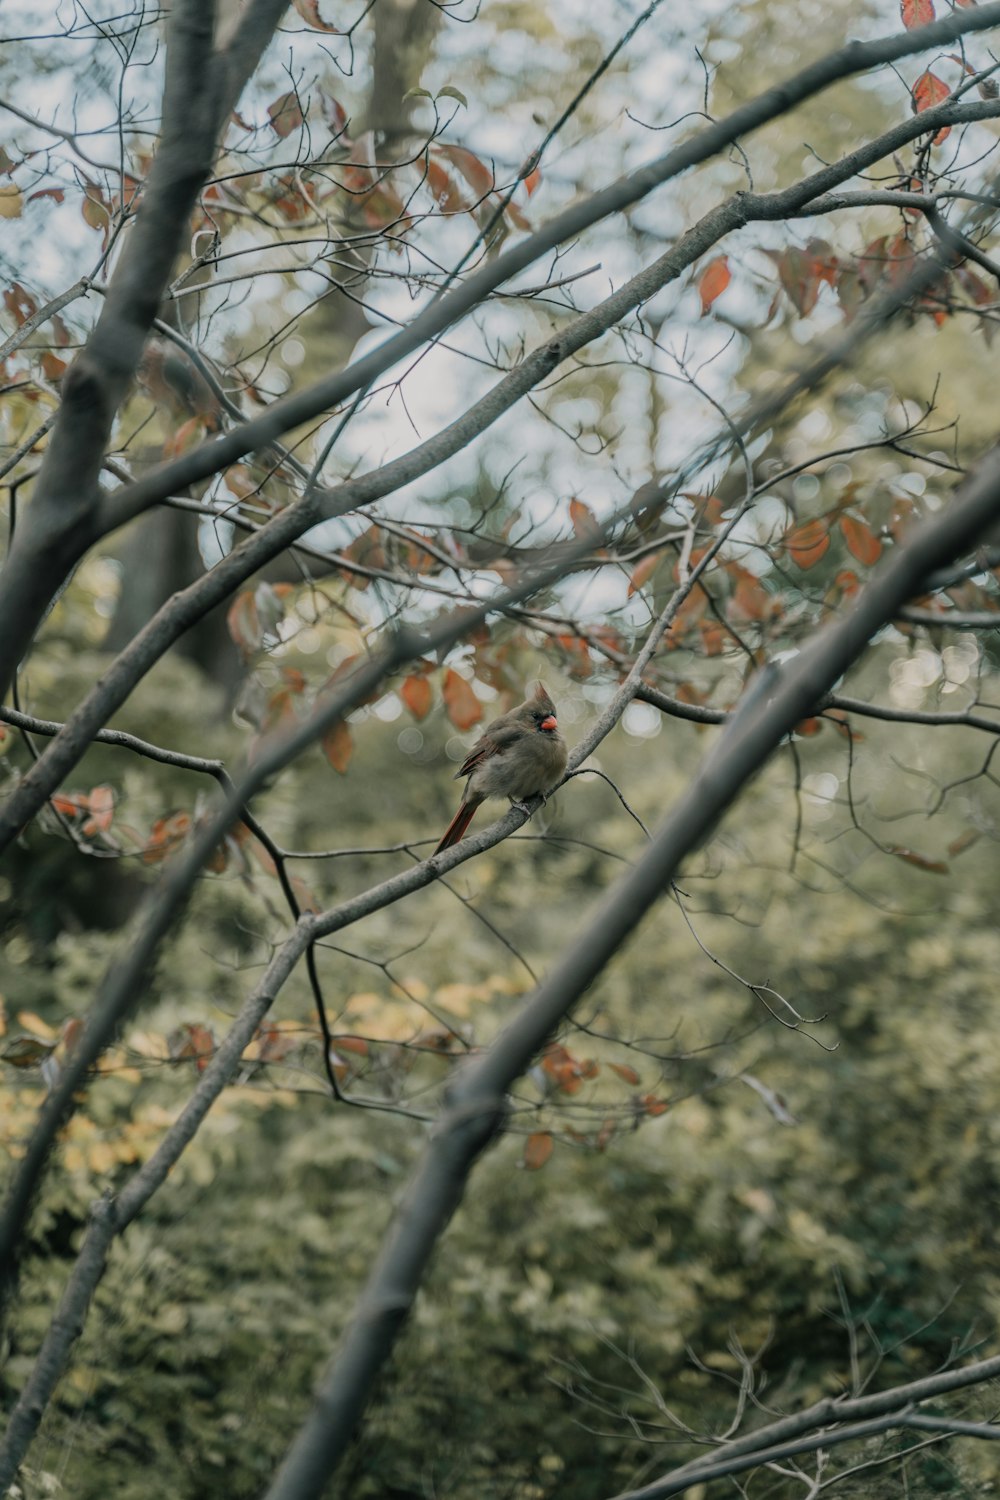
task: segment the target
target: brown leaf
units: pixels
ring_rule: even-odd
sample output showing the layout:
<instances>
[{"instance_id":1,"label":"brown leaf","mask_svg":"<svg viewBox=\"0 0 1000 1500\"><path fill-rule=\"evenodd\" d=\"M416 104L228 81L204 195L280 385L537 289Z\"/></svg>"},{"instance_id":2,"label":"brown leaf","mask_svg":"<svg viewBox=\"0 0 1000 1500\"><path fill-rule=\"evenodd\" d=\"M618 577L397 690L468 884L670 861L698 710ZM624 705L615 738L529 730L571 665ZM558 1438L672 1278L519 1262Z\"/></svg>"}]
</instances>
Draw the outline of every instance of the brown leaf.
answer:
<instances>
[{"instance_id":1,"label":"brown leaf","mask_svg":"<svg viewBox=\"0 0 1000 1500\"><path fill-rule=\"evenodd\" d=\"M9 1037L0 1047L0 1060L15 1068L28 1068L36 1066L46 1058L55 1048L56 1042L25 1034Z\"/></svg>"},{"instance_id":2,"label":"brown leaf","mask_svg":"<svg viewBox=\"0 0 1000 1500\"><path fill-rule=\"evenodd\" d=\"M631 1085L638 1085L640 1080L637 1072L632 1066L621 1064L612 1063L607 1064L614 1072L627 1083Z\"/></svg>"},{"instance_id":3,"label":"brown leaf","mask_svg":"<svg viewBox=\"0 0 1000 1500\"><path fill-rule=\"evenodd\" d=\"M823 557L829 547L830 539L826 523L819 518L792 528L785 536L785 545L789 554L799 567L809 569Z\"/></svg>"},{"instance_id":4,"label":"brown leaf","mask_svg":"<svg viewBox=\"0 0 1000 1500\"><path fill-rule=\"evenodd\" d=\"M528 1137L525 1143L523 1158L524 1166L530 1170L539 1170L544 1166L551 1156L554 1142L550 1132L537 1132Z\"/></svg>"},{"instance_id":5,"label":"brown leaf","mask_svg":"<svg viewBox=\"0 0 1000 1500\"><path fill-rule=\"evenodd\" d=\"M871 566L878 561L882 551L882 543L874 534L865 521L845 513L840 516L839 523L847 548L856 559L865 566Z\"/></svg>"},{"instance_id":6,"label":"brown leaf","mask_svg":"<svg viewBox=\"0 0 1000 1500\"><path fill-rule=\"evenodd\" d=\"M19 283L14 282L3 294L3 304L14 319L19 328L38 310L37 300Z\"/></svg>"},{"instance_id":7,"label":"brown leaf","mask_svg":"<svg viewBox=\"0 0 1000 1500\"><path fill-rule=\"evenodd\" d=\"M174 1060L196 1059L197 1070L201 1073L205 1069L215 1048L215 1037L210 1028L200 1024L188 1023L178 1028L168 1039L169 1055Z\"/></svg>"},{"instance_id":8,"label":"brown leaf","mask_svg":"<svg viewBox=\"0 0 1000 1500\"><path fill-rule=\"evenodd\" d=\"M268 115L272 126L278 136L284 138L303 125L303 116L298 95L293 91L289 91L275 99L268 108Z\"/></svg>"},{"instance_id":9,"label":"brown leaf","mask_svg":"<svg viewBox=\"0 0 1000 1500\"><path fill-rule=\"evenodd\" d=\"M701 299L702 316L707 313L716 299L726 290L732 280L727 256L723 255L713 259L702 272L698 279L697 285Z\"/></svg>"},{"instance_id":10,"label":"brown leaf","mask_svg":"<svg viewBox=\"0 0 1000 1500\"><path fill-rule=\"evenodd\" d=\"M968 828L949 844L947 851L950 857L954 857L960 854L979 840L982 836L980 829Z\"/></svg>"},{"instance_id":11,"label":"brown leaf","mask_svg":"<svg viewBox=\"0 0 1000 1500\"><path fill-rule=\"evenodd\" d=\"M453 145L439 145L437 149L459 172L473 190L481 198L487 196L495 187L495 177L492 169L487 167L473 152L461 146Z\"/></svg>"},{"instance_id":12,"label":"brown leaf","mask_svg":"<svg viewBox=\"0 0 1000 1500\"><path fill-rule=\"evenodd\" d=\"M815 717L810 717L801 721L794 726L794 733L803 737L811 737L820 733L822 727L819 719Z\"/></svg>"},{"instance_id":13,"label":"brown leaf","mask_svg":"<svg viewBox=\"0 0 1000 1500\"><path fill-rule=\"evenodd\" d=\"M263 637L254 591L250 589L239 593L227 612L227 627L231 637L245 658L261 648Z\"/></svg>"},{"instance_id":14,"label":"brown leaf","mask_svg":"<svg viewBox=\"0 0 1000 1500\"><path fill-rule=\"evenodd\" d=\"M349 726L342 721L334 725L322 738L322 749L332 767L341 774L345 774L353 751L353 742Z\"/></svg>"},{"instance_id":15,"label":"brown leaf","mask_svg":"<svg viewBox=\"0 0 1000 1500\"><path fill-rule=\"evenodd\" d=\"M450 667L445 675L442 693L448 717L458 730L465 731L482 719L484 710L469 681Z\"/></svg>"},{"instance_id":16,"label":"brown leaf","mask_svg":"<svg viewBox=\"0 0 1000 1500\"><path fill-rule=\"evenodd\" d=\"M570 518L574 533L579 540L596 545L602 540L601 529L590 507L574 497L570 502L569 509Z\"/></svg>"},{"instance_id":17,"label":"brown leaf","mask_svg":"<svg viewBox=\"0 0 1000 1500\"><path fill-rule=\"evenodd\" d=\"M430 710L432 703L432 692L430 684L426 676L414 675L406 678L400 687L399 694L405 706L417 720L422 720Z\"/></svg>"},{"instance_id":18,"label":"brown leaf","mask_svg":"<svg viewBox=\"0 0 1000 1500\"><path fill-rule=\"evenodd\" d=\"M437 206L446 212L461 212L468 210L468 205L450 175L435 157L428 155L426 159L426 181Z\"/></svg>"},{"instance_id":19,"label":"brown leaf","mask_svg":"<svg viewBox=\"0 0 1000 1500\"><path fill-rule=\"evenodd\" d=\"M942 861L936 861L907 848L900 846L887 846L887 852L900 859L918 868L930 873L949 874L949 865Z\"/></svg>"},{"instance_id":20,"label":"brown leaf","mask_svg":"<svg viewBox=\"0 0 1000 1500\"><path fill-rule=\"evenodd\" d=\"M647 1094L638 1101L647 1115L654 1117L664 1114L669 1108L667 1102L657 1098L655 1095Z\"/></svg>"}]
</instances>

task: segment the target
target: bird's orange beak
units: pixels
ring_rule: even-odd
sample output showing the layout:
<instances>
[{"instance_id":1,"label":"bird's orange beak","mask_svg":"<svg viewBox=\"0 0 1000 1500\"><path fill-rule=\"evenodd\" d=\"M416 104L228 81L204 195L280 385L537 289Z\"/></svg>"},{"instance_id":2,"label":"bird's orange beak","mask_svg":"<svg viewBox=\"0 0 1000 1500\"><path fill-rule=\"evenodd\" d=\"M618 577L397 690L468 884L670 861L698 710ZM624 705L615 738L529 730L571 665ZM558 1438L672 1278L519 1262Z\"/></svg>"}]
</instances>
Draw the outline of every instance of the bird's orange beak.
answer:
<instances>
[{"instance_id":1,"label":"bird's orange beak","mask_svg":"<svg viewBox=\"0 0 1000 1500\"><path fill-rule=\"evenodd\" d=\"M548 731L557 729L557 718L553 715L549 715L543 720L539 726L541 730Z\"/></svg>"}]
</instances>

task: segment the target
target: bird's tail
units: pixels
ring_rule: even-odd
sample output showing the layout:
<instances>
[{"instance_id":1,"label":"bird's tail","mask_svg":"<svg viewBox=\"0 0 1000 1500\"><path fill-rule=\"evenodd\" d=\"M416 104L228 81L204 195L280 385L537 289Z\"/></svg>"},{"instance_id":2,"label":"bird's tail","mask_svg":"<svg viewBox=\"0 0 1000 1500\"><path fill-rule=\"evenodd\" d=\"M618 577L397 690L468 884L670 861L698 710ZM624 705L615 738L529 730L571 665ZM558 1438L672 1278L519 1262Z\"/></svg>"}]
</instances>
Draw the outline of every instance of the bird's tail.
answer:
<instances>
[{"instance_id":1,"label":"bird's tail","mask_svg":"<svg viewBox=\"0 0 1000 1500\"><path fill-rule=\"evenodd\" d=\"M476 801L463 801L434 851L435 855L457 843L462 839L480 804Z\"/></svg>"}]
</instances>

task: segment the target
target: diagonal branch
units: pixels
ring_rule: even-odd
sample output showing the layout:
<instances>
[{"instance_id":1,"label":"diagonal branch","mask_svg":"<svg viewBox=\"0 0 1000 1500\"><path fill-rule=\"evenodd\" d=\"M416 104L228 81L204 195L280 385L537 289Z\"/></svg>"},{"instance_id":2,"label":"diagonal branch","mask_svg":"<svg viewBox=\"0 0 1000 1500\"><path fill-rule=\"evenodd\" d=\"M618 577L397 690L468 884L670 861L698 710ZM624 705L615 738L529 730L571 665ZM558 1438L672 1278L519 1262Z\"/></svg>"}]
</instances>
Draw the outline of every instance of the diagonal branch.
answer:
<instances>
[{"instance_id":1,"label":"diagonal branch","mask_svg":"<svg viewBox=\"0 0 1000 1500\"><path fill-rule=\"evenodd\" d=\"M919 588L930 571L971 548L1000 514L1000 448L994 448L945 511L917 529L858 598L849 615L826 629L787 666L765 668L752 682L744 700L691 784L640 859L597 905L553 969L491 1048L459 1073L421 1161L415 1169L352 1322L319 1387L315 1402L268 1493L268 1500L308 1500L319 1496L347 1447L377 1377L396 1343L437 1242L459 1204L475 1161L504 1123L506 1094L553 1031L678 876L684 859L695 849L783 739L850 666L870 639Z\"/></svg>"}]
</instances>

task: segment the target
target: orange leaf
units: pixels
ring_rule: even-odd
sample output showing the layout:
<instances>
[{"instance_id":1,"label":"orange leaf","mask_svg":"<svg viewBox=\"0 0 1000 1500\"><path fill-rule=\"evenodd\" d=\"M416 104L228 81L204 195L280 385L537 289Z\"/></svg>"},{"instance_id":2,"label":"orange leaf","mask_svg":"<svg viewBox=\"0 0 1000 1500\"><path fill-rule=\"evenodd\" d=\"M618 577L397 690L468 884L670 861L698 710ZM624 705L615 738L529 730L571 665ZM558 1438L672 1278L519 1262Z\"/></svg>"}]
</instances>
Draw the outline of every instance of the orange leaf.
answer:
<instances>
[{"instance_id":1,"label":"orange leaf","mask_svg":"<svg viewBox=\"0 0 1000 1500\"><path fill-rule=\"evenodd\" d=\"M636 1085L640 1082L639 1075L635 1069L628 1065L609 1063L608 1066L621 1078L627 1083L632 1085Z\"/></svg>"},{"instance_id":2,"label":"orange leaf","mask_svg":"<svg viewBox=\"0 0 1000 1500\"><path fill-rule=\"evenodd\" d=\"M469 681L449 667L445 676L443 686L443 698L448 716L457 729L463 732L483 718L483 708L475 694Z\"/></svg>"},{"instance_id":3,"label":"orange leaf","mask_svg":"<svg viewBox=\"0 0 1000 1500\"><path fill-rule=\"evenodd\" d=\"M887 846L887 852L900 859L918 868L931 873L945 874L949 873L949 865L942 861L935 861L912 850L901 846Z\"/></svg>"},{"instance_id":4,"label":"orange leaf","mask_svg":"<svg viewBox=\"0 0 1000 1500\"><path fill-rule=\"evenodd\" d=\"M631 597L637 592L644 587L659 565L664 555L662 550L649 554L636 565L628 586L627 596Z\"/></svg>"},{"instance_id":5,"label":"orange leaf","mask_svg":"<svg viewBox=\"0 0 1000 1500\"><path fill-rule=\"evenodd\" d=\"M86 810L89 805L87 795L78 793L69 793L67 794L54 794L50 799L50 803L54 810L65 817L74 817Z\"/></svg>"},{"instance_id":6,"label":"orange leaf","mask_svg":"<svg viewBox=\"0 0 1000 1500\"><path fill-rule=\"evenodd\" d=\"M322 749L332 767L341 774L345 774L353 752L353 742L349 726L341 720L325 733L322 739Z\"/></svg>"},{"instance_id":7,"label":"orange leaf","mask_svg":"<svg viewBox=\"0 0 1000 1500\"><path fill-rule=\"evenodd\" d=\"M91 815L83 826L82 832L86 835L108 831L112 821L114 809L114 792L110 786L102 785L93 789L90 795L88 806Z\"/></svg>"},{"instance_id":8,"label":"orange leaf","mask_svg":"<svg viewBox=\"0 0 1000 1500\"><path fill-rule=\"evenodd\" d=\"M231 637L244 656L248 656L258 649L262 643L263 635L254 590L243 590L234 600L227 613L227 627Z\"/></svg>"},{"instance_id":9,"label":"orange leaf","mask_svg":"<svg viewBox=\"0 0 1000 1500\"><path fill-rule=\"evenodd\" d=\"M46 379L54 383L58 381L68 368L68 363L51 351L44 351L40 357L40 363Z\"/></svg>"},{"instance_id":10,"label":"orange leaf","mask_svg":"<svg viewBox=\"0 0 1000 1500\"><path fill-rule=\"evenodd\" d=\"M529 196L533 195L541 183L542 175L539 168L537 166L522 179L526 190Z\"/></svg>"},{"instance_id":11,"label":"orange leaf","mask_svg":"<svg viewBox=\"0 0 1000 1500\"><path fill-rule=\"evenodd\" d=\"M921 26L928 24L935 19L935 10L933 0L900 0L900 9L902 21L905 29L915 29Z\"/></svg>"},{"instance_id":12,"label":"orange leaf","mask_svg":"<svg viewBox=\"0 0 1000 1500\"><path fill-rule=\"evenodd\" d=\"M570 502L569 509L570 518L576 538L587 543L598 544L601 539L601 529L591 509L583 502L573 497Z\"/></svg>"},{"instance_id":13,"label":"orange leaf","mask_svg":"<svg viewBox=\"0 0 1000 1500\"><path fill-rule=\"evenodd\" d=\"M912 90L913 111L918 114L940 104L951 96L951 91L945 83L928 69L919 77ZM950 133L950 127L945 126L934 136L933 145L940 145Z\"/></svg>"},{"instance_id":14,"label":"orange leaf","mask_svg":"<svg viewBox=\"0 0 1000 1500\"><path fill-rule=\"evenodd\" d=\"M818 519L798 525L785 535L786 550L798 566L805 570L810 568L821 559L828 549L830 541L827 525L823 520Z\"/></svg>"},{"instance_id":15,"label":"orange leaf","mask_svg":"<svg viewBox=\"0 0 1000 1500\"><path fill-rule=\"evenodd\" d=\"M882 544L864 521L853 517L845 513L841 515L839 524L848 549L857 560L866 566L870 566L877 562L882 553Z\"/></svg>"},{"instance_id":16,"label":"orange leaf","mask_svg":"<svg viewBox=\"0 0 1000 1500\"><path fill-rule=\"evenodd\" d=\"M714 302L726 289L730 283L731 277L727 256L723 255L712 260L701 274L697 283L702 305L702 315L708 312Z\"/></svg>"},{"instance_id":17,"label":"orange leaf","mask_svg":"<svg viewBox=\"0 0 1000 1500\"><path fill-rule=\"evenodd\" d=\"M319 0L293 0L294 8L310 27L324 32L340 34L339 28L323 21L319 13Z\"/></svg>"},{"instance_id":18,"label":"orange leaf","mask_svg":"<svg viewBox=\"0 0 1000 1500\"><path fill-rule=\"evenodd\" d=\"M530 1170L538 1170L545 1165L552 1153L553 1147L553 1138L550 1132L538 1132L529 1136L525 1144L523 1156L524 1166Z\"/></svg>"},{"instance_id":19,"label":"orange leaf","mask_svg":"<svg viewBox=\"0 0 1000 1500\"><path fill-rule=\"evenodd\" d=\"M658 1099L655 1095L647 1094L638 1101L643 1108L646 1114L654 1117L664 1114L667 1110L669 1106L665 1101Z\"/></svg>"},{"instance_id":20,"label":"orange leaf","mask_svg":"<svg viewBox=\"0 0 1000 1500\"><path fill-rule=\"evenodd\" d=\"M432 693L429 681L425 676L414 675L405 679L399 690L400 697L416 720L422 720L430 710L432 699Z\"/></svg>"},{"instance_id":21,"label":"orange leaf","mask_svg":"<svg viewBox=\"0 0 1000 1500\"><path fill-rule=\"evenodd\" d=\"M811 717L801 721L794 726L794 733L803 737L810 737L819 733L821 729L821 725L819 719L815 717Z\"/></svg>"},{"instance_id":22,"label":"orange leaf","mask_svg":"<svg viewBox=\"0 0 1000 1500\"><path fill-rule=\"evenodd\" d=\"M165 818L156 820L152 826L148 840L140 855L143 863L152 864L159 863L175 850L185 840L191 825L190 816L185 812L177 812Z\"/></svg>"}]
</instances>

